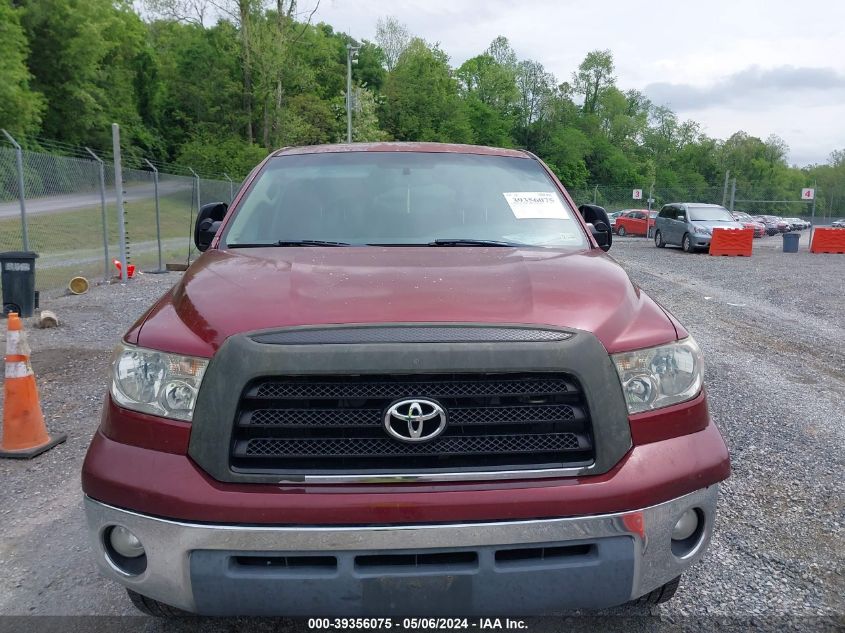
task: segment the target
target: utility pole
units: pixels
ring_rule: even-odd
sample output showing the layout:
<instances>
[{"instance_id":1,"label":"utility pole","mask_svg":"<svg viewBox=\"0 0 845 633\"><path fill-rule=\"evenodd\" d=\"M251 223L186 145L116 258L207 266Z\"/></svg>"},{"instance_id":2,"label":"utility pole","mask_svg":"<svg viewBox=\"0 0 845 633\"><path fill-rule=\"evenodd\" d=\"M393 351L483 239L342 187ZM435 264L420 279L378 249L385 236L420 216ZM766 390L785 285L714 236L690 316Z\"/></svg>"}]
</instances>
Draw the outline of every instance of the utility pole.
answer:
<instances>
[{"instance_id":1,"label":"utility pole","mask_svg":"<svg viewBox=\"0 0 845 633\"><path fill-rule=\"evenodd\" d=\"M727 203L727 196L728 186L729 182L730 170L726 170L725 177L724 186L723 191L722 206L725 207Z\"/></svg>"},{"instance_id":2,"label":"utility pole","mask_svg":"<svg viewBox=\"0 0 845 633\"><path fill-rule=\"evenodd\" d=\"M348 44L346 45L347 53L347 81L346 98L347 120L347 142L352 144L352 74L351 69L352 63L357 63L357 54L361 47Z\"/></svg>"}]
</instances>

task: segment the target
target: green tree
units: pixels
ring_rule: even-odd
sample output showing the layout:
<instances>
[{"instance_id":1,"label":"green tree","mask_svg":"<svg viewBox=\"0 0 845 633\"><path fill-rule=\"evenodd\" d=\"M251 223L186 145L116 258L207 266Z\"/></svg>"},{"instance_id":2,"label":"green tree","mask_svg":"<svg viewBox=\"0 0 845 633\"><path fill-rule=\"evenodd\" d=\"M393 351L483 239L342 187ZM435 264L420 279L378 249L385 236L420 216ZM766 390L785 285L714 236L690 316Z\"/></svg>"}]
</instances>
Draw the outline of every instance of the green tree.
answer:
<instances>
[{"instance_id":1,"label":"green tree","mask_svg":"<svg viewBox=\"0 0 845 633\"><path fill-rule=\"evenodd\" d=\"M230 21L220 21L214 28L206 29L195 24L185 24L172 21L157 21L148 25L150 45L155 52L156 76L160 85L157 100L158 120L157 125L161 135L166 142L165 150L166 156L173 156L181 145L190 140L198 133L218 134L223 138L244 134L246 114L242 106L242 83L240 49L236 28Z\"/></svg>"},{"instance_id":2,"label":"green tree","mask_svg":"<svg viewBox=\"0 0 845 633\"><path fill-rule=\"evenodd\" d=\"M382 120L387 131L398 140L454 142L464 143L473 141L474 137L464 101L459 98L457 83L451 74L447 56L437 47L430 47L420 39L414 39L402 53L393 72L389 73L385 86L385 101Z\"/></svg>"},{"instance_id":3,"label":"green tree","mask_svg":"<svg viewBox=\"0 0 845 633\"><path fill-rule=\"evenodd\" d=\"M178 164L190 166L194 169L206 174L218 174L227 173L233 176L242 176L248 173L255 165L266 157L267 153L262 147L245 142L243 139L232 136L223 138L216 134L199 133L181 146L175 158Z\"/></svg>"},{"instance_id":4,"label":"green tree","mask_svg":"<svg viewBox=\"0 0 845 633\"><path fill-rule=\"evenodd\" d=\"M584 99L583 109L586 113L591 114L596 112L601 94L615 84L613 54L608 50L596 50L588 53L580 65L577 72L573 74L573 83L576 93L581 94Z\"/></svg>"},{"instance_id":5,"label":"green tree","mask_svg":"<svg viewBox=\"0 0 845 633\"><path fill-rule=\"evenodd\" d=\"M0 127L20 135L32 133L38 130L44 106L44 100L42 96L31 89L30 84L32 77L26 63L28 51L27 41L20 23L20 10L13 8L10 0L0 0Z\"/></svg>"},{"instance_id":6,"label":"green tree","mask_svg":"<svg viewBox=\"0 0 845 633\"><path fill-rule=\"evenodd\" d=\"M553 101L556 81L554 76L546 71L541 63L531 60L525 60L518 63L516 70L516 82L519 93L518 118L516 137L519 143L532 151L536 151L541 131Z\"/></svg>"},{"instance_id":7,"label":"green tree","mask_svg":"<svg viewBox=\"0 0 845 633\"><path fill-rule=\"evenodd\" d=\"M392 71L397 65L402 54L408 47L412 39L408 30L407 26L399 22L397 18L393 16L386 16L377 20L376 29L376 41L382 52L384 63L388 71Z\"/></svg>"},{"instance_id":8,"label":"green tree","mask_svg":"<svg viewBox=\"0 0 845 633\"><path fill-rule=\"evenodd\" d=\"M476 142L484 145L512 146L512 132L516 122L520 95L516 84L516 67L500 63L488 52L468 60L455 72L462 95L466 103L468 114Z\"/></svg>"},{"instance_id":9,"label":"green tree","mask_svg":"<svg viewBox=\"0 0 845 633\"><path fill-rule=\"evenodd\" d=\"M24 4L23 23L30 45L28 64L34 77L33 87L44 94L49 106L43 117L42 134L47 137L79 145L107 146L110 138L110 123L116 121L122 124L126 140L135 144L147 137L140 117L135 85L137 63L145 48L145 31L143 23L127 2L114 3L110 0L27 0Z\"/></svg>"}]
</instances>

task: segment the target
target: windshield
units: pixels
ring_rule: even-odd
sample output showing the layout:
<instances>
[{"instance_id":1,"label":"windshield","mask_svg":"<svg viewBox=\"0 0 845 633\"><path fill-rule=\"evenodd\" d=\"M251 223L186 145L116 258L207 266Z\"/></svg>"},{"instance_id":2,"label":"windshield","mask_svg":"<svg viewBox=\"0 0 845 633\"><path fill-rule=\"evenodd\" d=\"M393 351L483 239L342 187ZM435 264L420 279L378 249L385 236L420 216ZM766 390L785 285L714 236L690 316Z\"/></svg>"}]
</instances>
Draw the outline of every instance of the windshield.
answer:
<instances>
[{"instance_id":1,"label":"windshield","mask_svg":"<svg viewBox=\"0 0 845 633\"><path fill-rule=\"evenodd\" d=\"M525 158L448 153L384 152L337 152L275 157L268 163L240 205L223 239L227 245L267 245L306 240L356 245L441 245L450 240L480 240L496 245L517 245L586 248L587 238L572 209L536 160Z\"/></svg>"},{"instance_id":2,"label":"windshield","mask_svg":"<svg viewBox=\"0 0 845 633\"><path fill-rule=\"evenodd\" d=\"M705 207L701 206L689 206L688 208L690 221L716 221L735 222L734 218L728 210L720 206Z\"/></svg>"}]
</instances>

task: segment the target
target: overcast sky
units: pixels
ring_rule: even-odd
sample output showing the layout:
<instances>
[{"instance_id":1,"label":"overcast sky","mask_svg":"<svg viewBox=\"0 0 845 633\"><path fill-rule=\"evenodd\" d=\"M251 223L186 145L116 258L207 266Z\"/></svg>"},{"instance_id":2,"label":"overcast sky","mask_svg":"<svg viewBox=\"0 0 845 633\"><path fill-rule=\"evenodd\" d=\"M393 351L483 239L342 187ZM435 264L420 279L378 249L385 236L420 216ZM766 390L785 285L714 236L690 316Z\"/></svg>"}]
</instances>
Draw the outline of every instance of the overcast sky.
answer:
<instances>
[{"instance_id":1,"label":"overcast sky","mask_svg":"<svg viewBox=\"0 0 845 633\"><path fill-rule=\"evenodd\" d=\"M655 103L669 105L683 119L696 119L710 137L725 138L740 129L764 139L774 132L790 145L790 163L801 165L826 161L831 151L845 148L845 0L711 0L704 2L645 0L634 2L603 0L322 0L315 18L357 38L374 39L377 17L394 14L412 33L430 42L439 42L455 66L483 51L498 34L506 36L521 59L537 59L561 81L568 79L589 50L609 48L614 55L618 88L644 91Z\"/></svg>"}]
</instances>

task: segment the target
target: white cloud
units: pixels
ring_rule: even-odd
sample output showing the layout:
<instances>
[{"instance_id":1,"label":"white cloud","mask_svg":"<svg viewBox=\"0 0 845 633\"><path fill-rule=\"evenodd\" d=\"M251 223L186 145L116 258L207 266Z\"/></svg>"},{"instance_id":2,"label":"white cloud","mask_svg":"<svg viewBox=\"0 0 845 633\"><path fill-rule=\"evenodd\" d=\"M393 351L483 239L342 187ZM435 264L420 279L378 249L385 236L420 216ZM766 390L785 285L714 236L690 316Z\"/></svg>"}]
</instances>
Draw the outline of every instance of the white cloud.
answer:
<instances>
[{"instance_id":1,"label":"white cloud","mask_svg":"<svg viewBox=\"0 0 845 633\"><path fill-rule=\"evenodd\" d=\"M323 0L316 17L358 38L374 39L376 18L390 14L407 24L411 32L431 42L440 42L455 66L484 50L496 35L506 35L520 57L536 59L561 80L567 80L589 50L610 48L617 65L617 82L621 89L682 85L709 103L676 105L679 115L699 121L711 135L723 137L741 129L764 138L773 132L786 139L794 163L823 162L832 150L845 147L845 96L837 90L823 90L785 72L784 67L807 71L806 81L845 76L845 40L840 33L845 20L845 3L826 0L712 0L708 3L656 0L633 3L620 0L525 0L518 2L499 0L391 0ZM714 100L714 88L727 87L741 94L735 100ZM742 74L754 66L758 69L744 78L757 81L757 85L742 98ZM776 80L782 81L783 91L774 91ZM766 80L773 85L763 90Z\"/></svg>"}]
</instances>

